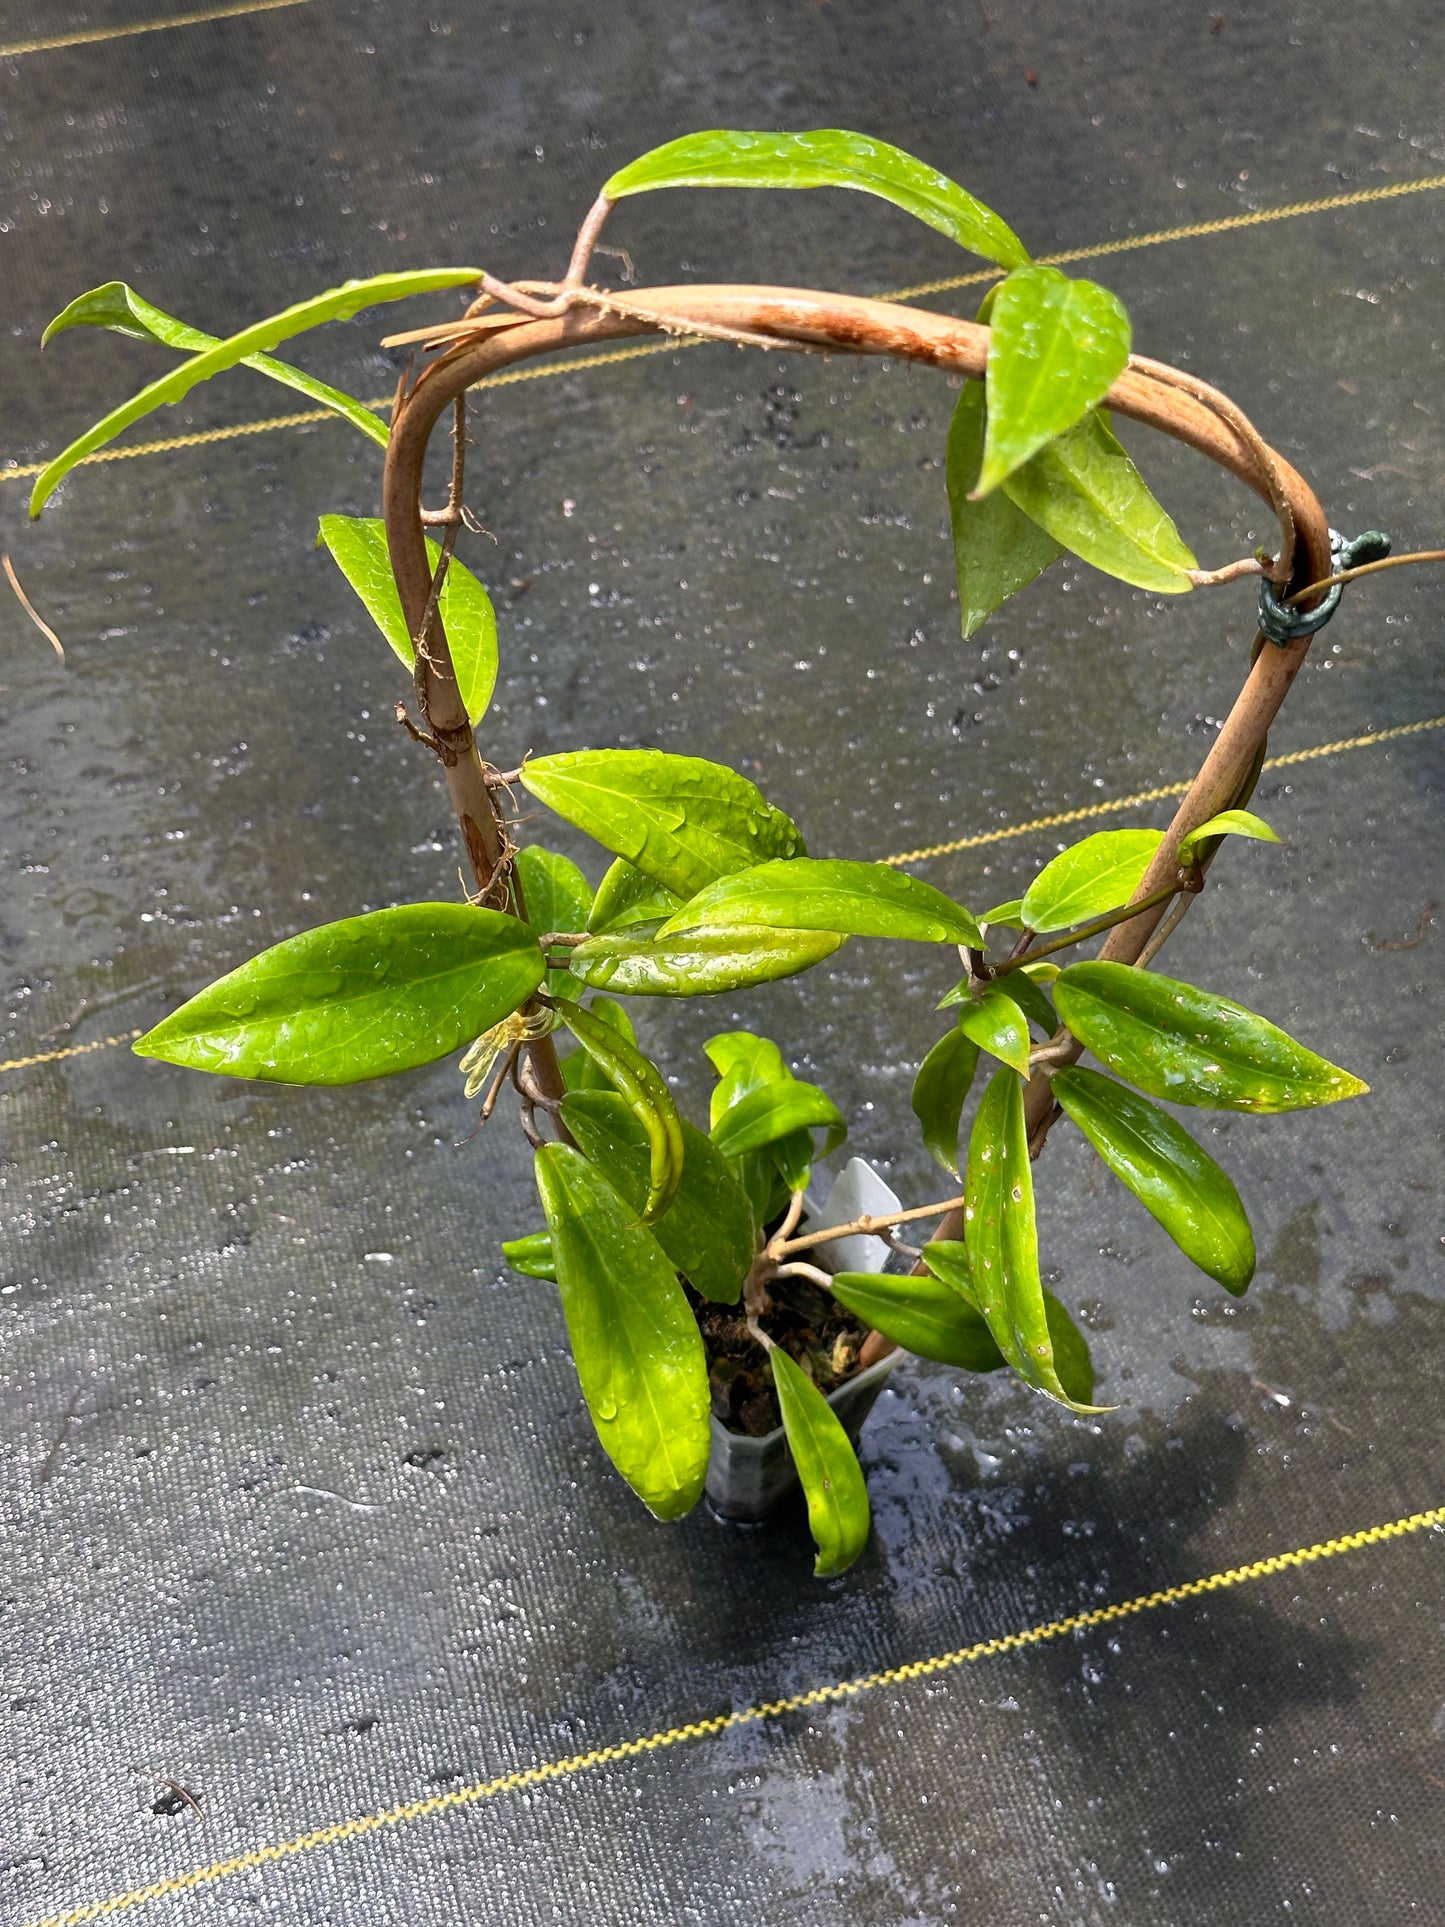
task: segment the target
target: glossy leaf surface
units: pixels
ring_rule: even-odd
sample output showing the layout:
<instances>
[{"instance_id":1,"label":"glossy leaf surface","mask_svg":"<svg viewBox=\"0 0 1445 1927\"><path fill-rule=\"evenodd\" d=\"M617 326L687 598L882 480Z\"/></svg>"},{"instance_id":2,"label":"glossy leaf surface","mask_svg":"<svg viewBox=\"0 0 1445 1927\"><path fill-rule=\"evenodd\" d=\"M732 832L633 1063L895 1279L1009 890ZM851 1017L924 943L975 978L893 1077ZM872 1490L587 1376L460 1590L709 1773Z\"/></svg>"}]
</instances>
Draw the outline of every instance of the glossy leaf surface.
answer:
<instances>
[{"instance_id":1,"label":"glossy leaf surface","mask_svg":"<svg viewBox=\"0 0 1445 1927\"><path fill-rule=\"evenodd\" d=\"M478 1036L522 1005L542 981L542 957L531 931L511 916L462 904L424 903L382 910L312 929L267 950L199 993L134 1045L137 1054L228 1075L307 1085L340 1085L389 1074L434 1061Z\"/></svg>"},{"instance_id":2,"label":"glossy leaf surface","mask_svg":"<svg viewBox=\"0 0 1445 1927\"><path fill-rule=\"evenodd\" d=\"M1053 1348L1055 1370L1069 1400L1081 1408L1087 1408L1094 1397L1094 1371L1088 1346L1064 1304L1044 1287L1042 1294L1046 1324ZM971 1304L976 1303L967 1248L962 1242L935 1240L924 1246L924 1261L932 1271ZM999 1353L999 1364L1007 1363Z\"/></svg>"},{"instance_id":3,"label":"glossy leaf surface","mask_svg":"<svg viewBox=\"0 0 1445 1927\"><path fill-rule=\"evenodd\" d=\"M548 1281L556 1281L556 1270L550 1231L541 1231L503 1242L501 1247L503 1258L510 1268L524 1275Z\"/></svg>"},{"instance_id":4,"label":"glossy leaf surface","mask_svg":"<svg viewBox=\"0 0 1445 1927\"><path fill-rule=\"evenodd\" d=\"M671 1520L689 1511L701 1495L710 1451L710 1412L707 1367L702 1338L671 1263L653 1234L576 1149L554 1142L543 1147L535 1159L537 1185L551 1234L558 1286L583 1393L604 1448L630 1486L657 1517Z\"/></svg>"},{"instance_id":5,"label":"glossy leaf surface","mask_svg":"<svg viewBox=\"0 0 1445 1927\"><path fill-rule=\"evenodd\" d=\"M1038 576L1064 552L1063 547L999 489L977 501L971 496L982 462L985 434L984 386L976 380L966 380L955 407L947 440L946 478L963 639L969 639L1004 602Z\"/></svg>"},{"instance_id":6,"label":"glossy leaf surface","mask_svg":"<svg viewBox=\"0 0 1445 1927\"><path fill-rule=\"evenodd\" d=\"M581 869L565 855L529 844L515 852L515 872L525 902L527 921L539 936L553 932L574 933L585 930L594 895ZM550 994L566 996L579 986L565 968L552 968L547 971L546 987Z\"/></svg>"},{"instance_id":7,"label":"glossy leaf surface","mask_svg":"<svg viewBox=\"0 0 1445 1927\"><path fill-rule=\"evenodd\" d=\"M1022 898L1014 898L995 906L980 918L981 924L987 928L1023 928L1022 909Z\"/></svg>"},{"instance_id":8,"label":"glossy leaf surface","mask_svg":"<svg viewBox=\"0 0 1445 1927\"><path fill-rule=\"evenodd\" d=\"M1108 290L1086 280L1072 279L1051 266L1032 266L1014 271L993 293L989 314L990 336L987 360L987 434L974 494L982 498L1048 443L1074 426L1107 392L1128 361L1132 331L1123 304Z\"/></svg>"},{"instance_id":9,"label":"glossy leaf surface","mask_svg":"<svg viewBox=\"0 0 1445 1927\"><path fill-rule=\"evenodd\" d=\"M1110 1070L1147 1093L1177 1104L1262 1113L1286 1112L1335 1102L1367 1092L1368 1085L1305 1048L1271 1023L1230 1000L1177 981L1120 964L1094 961L1068 966L1054 985L1055 1002L1064 1023Z\"/></svg>"},{"instance_id":10,"label":"glossy leaf surface","mask_svg":"<svg viewBox=\"0 0 1445 1927\"><path fill-rule=\"evenodd\" d=\"M652 150L610 177L603 191L609 201L656 189L686 186L805 189L831 187L863 191L880 197L930 225L961 246L1002 267L1019 267L1031 260L1023 245L999 216L943 174L890 144L846 130L823 129L797 133L714 130L691 134Z\"/></svg>"},{"instance_id":11,"label":"glossy leaf surface","mask_svg":"<svg viewBox=\"0 0 1445 1927\"><path fill-rule=\"evenodd\" d=\"M1237 1295L1245 1291L1254 1273L1256 1257L1251 1227L1235 1186L1226 1173L1177 1122L1144 1097L1090 1070L1075 1067L1059 1070L1051 1081L1054 1097L1113 1173L1128 1187L1195 1266Z\"/></svg>"},{"instance_id":12,"label":"glossy leaf surface","mask_svg":"<svg viewBox=\"0 0 1445 1927\"><path fill-rule=\"evenodd\" d=\"M980 1309L1005 1359L1026 1383L1074 1409L1093 1409L1070 1397L1059 1377L1040 1276L1032 1178L1024 1117L1022 1081L1010 1070L1001 1070L991 1082L977 1111L971 1136L965 1186L965 1224L972 1288Z\"/></svg>"},{"instance_id":13,"label":"glossy leaf surface","mask_svg":"<svg viewBox=\"0 0 1445 1927\"><path fill-rule=\"evenodd\" d=\"M598 1090L615 1091L617 1086L593 1056L580 1046L560 1061L566 1090ZM635 1029L624 1006L613 999L598 995L591 999L588 1008L593 1017L610 1025L631 1045L637 1046Z\"/></svg>"},{"instance_id":14,"label":"glossy leaf surface","mask_svg":"<svg viewBox=\"0 0 1445 1927\"><path fill-rule=\"evenodd\" d=\"M885 864L799 857L791 860L769 862L718 881L686 902L660 929L662 939L680 930L739 926L832 932L847 936L887 937L929 942L976 943L983 941L973 916L930 885Z\"/></svg>"},{"instance_id":15,"label":"glossy leaf surface","mask_svg":"<svg viewBox=\"0 0 1445 1927\"><path fill-rule=\"evenodd\" d=\"M685 932L668 938L601 934L571 950L570 970L583 984L611 990L620 995L697 996L736 990L794 975L831 956L846 939L831 932L732 928L726 930Z\"/></svg>"},{"instance_id":16,"label":"glossy leaf surface","mask_svg":"<svg viewBox=\"0 0 1445 1927\"><path fill-rule=\"evenodd\" d=\"M842 1425L811 1379L779 1345L769 1351L779 1406L789 1446L807 1502L810 1529L817 1548L814 1571L818 1577L832 1577L853 1565L867 1541L871 1518L866 1486L854 1449Z\"/></svg>"},{"instance_id":17,"label":"glossy leaf surface","mask_svg":"<svg viewBox=\"0 0 1445 1927\"><path fill-rule=\"evenodd\" d=\"M977 997L966 992L958 1005L957 1025L965 1037L1021 1074L1028 1075L1030 1044L1027 1023L1017 1000L1006 993L1002 985L988 984Z\"/></svg>"},{"instance_id":18,"label":"glossy leaf surface","mask_svg":"<svg viewBox=\"0 0 1445 1927\"><path fill-rule=\"evenodd\" d=\"M956 1177L959 1173L959 1132L961 1113L976 1073L980 1047L955 1027L930 1050L915 1077L910 1105L920 1124L925 1149L945 1169Z\"/></svg>"},{"instance_id":19,"label":"glossy leaf surface","mask_svg":"<svg viewBox=\"0 0 1445 1927\"><path fill-rule=\"evenodd\" d=\"M54 489L76 463L109 443L127 427L156 409L179 402L200 382L279 345L285 340L331 320L346 319L367 308L415 295L477 282L481 269L461 268L385 274L346 283L264 319L194 356L151 384L103 418L50 462L37 480L30 499L30 516L37 516Z\"/></svg>"},{"instance_id":20,"label":"glossy leaf surface","mask_svg":"<svg viewBox=\"0 0 1445 1927\"><path fill-rule=\"evenodd\" d=\"M710 1098L710 1128L715 1128L727 1110L753 1092L769 1085L794 1081L793 1074L773 1040L745 1031L720 1033L707 1040L703 1048L719 1077Z\"/></svg>"},{"instance_id":21,"label":"glossy leaf surface","mask_svg":"<svg viewBox=\"0 0 1445 1927\"><path fill-rule=\"evenodd\" d=\"M1179 852L1181 861L1186 861L1193 850L1201 843L1230 834L1278 844L1281 840L1269 824L1252 812L1244 809L1230 809L1212 817L1182 839Z\"/></svg>"},{"instance_id":22,"label":"glossy leaf surface","mask_svg":"<svg viewBox=\"0 0 1445 1927\"><path fill-rule=\"evenodd\" d=\"M76 326L94 325L130 338L150 342L193 355L218 347L221 339L189 326L146 301L124 283L115 281L80 295L48 325L42 336L42 349L59 333ZM262 354L246 356L241 365L260 372L346 419L369 439L384 448L388 439L387 425L362 402L288 364Z\"/></svg>"},{"instance_id":23,"label":"glossy leaf surface","mask_svg":"<svg viewBox=\"0 0 1445 1927\"><path fill-rule=\"evenodd\" d=\"M1047 994L1039 982L1023 968L1015 968L996 979L991 987L1015 1002L1026 1019L1040 1031L1046 1040L1058 1030L1059 1021Z\"/></svg>"},{"instance_id":24,"label":"glossy leaf surface","mask_svg":"<svg viewBox=\"0 0 1445 1927\"><path fill-rule=\"evenodd\" d=\"M748 1200L724 1157L706 1136L682 1119L684 1154L680 1186L670 1207L652 1224L655 1237L670 1260L702 1295L719 1303L737 1303L754 1254L753 1222ZM565 1098L562 1117L581 1151L634 1210L642 1210L649 1190L649 1149L645 1133L623 1097L613 1092L587 1091Z\"/></svg>"},{"instance_id":25,"label":"glossy leaf surface","mask_svg":"<svg viewBox=\"0 0 1445 1927\"><path fill-rule=\"evenodd\" d=\"M409 671L414 667L415 653L391 569L382 520L326 515L320 518L319 541L326 547L399 660ZM482 583L453 555L439 599L439 609L451 653L459 692L473 726L485 714L494 689L498 664L498 642L494 607ZM440 545L427 538L428 559L434 572L441 554Z\"/></svg>"},{"instance_id":26,"label":"glossy leaf surface","mask_svg":"<svg viewBox=\"0 0 1445 1927\"><path fill-rule=\"evenodd\" d=\"M665 1081L655 1065L620 1028L588 1009L569 1003L562 1019L613 1085L637 1123L648 1150L648 1182L641 1210L643 1223L653 1223L667 1211L677 1195L683 1176L685 1149L682 1121Z\"/></svg>"},{"instance_id":27,"label":"glossy leaf surface","mask_svg":"<svg viewBox=\"0 0 1445 1927\"><path fill-rule=\"evenodd\" d=\"M598 887L586 927L590 932L624 931L639 923L658 924L680 906L683 899L622 858L617 858L604 875Z\"/></svg>"},{"instance_id":28,"label":"glossy leaf surface","mask_svg":"<svg viewBox=\"0 0 1445 1927\"><path fill-rule=\"evenodd\" d=\"M1041 933L1050 933L1082 923L1128 904L1162 841L1162 832L1150 829L1126 829L1095 833L1057 855L1033 881L1023 899L1021 912L1025 926Z\"/></svg>"},{"instance_id":29,"label":"glossy leaf surface","mask_svg":"<svg viewBox=\"0 0 1445 1927\"><path fill-rule=\"evenodd\" d=\"M1006 1363L980 1311L968 1298L933 1274L901 1276L882 1273L837 1273L831 1284L833 1296L867 1324L915 1355L972 1372L986 1373L1003 1367Z\"/></svg>"},{"instance_id":30,"label":"glossy leaf surface","mask_svg":"<svg viewBox=\"0 0 1445 1927\"><path fill-rule=\"evenodd\" d=\"M737 1158L780 1142L795 1132L824 1126L827 1135L822 1156L836 1148L846 1137L846 1123L832 1100L818 1086L792 1077L784 1083L771 1083L744 1096L725 1111L711 1132L713 1143L726 1157Z\"/></svg>"},{"instance_id":31,"label":"glossy leaf surface","mask_svg":"<svg viewBox=\"0 0 1445 1927\"><path fill-rule=\"evenodd\" d=\"M1002 486L1010 499L1064 547L1099 570L1135 586L1161 593L1185 593L1192 586L1184 572L1198 564L1110 429L1104 412L1096 410L1006 478Z\"/></svg>"},{"instance_id":32,"label":"glossy leaf surface","mask_svg":"<svg viewBox=\"0 0 1445 1927\"><path fill-rule=\"evenodd\" d=\"M583 750L531 759L522 770L521 782L535 797L606 847L686 900L724 876L775 859L804 855L803 840L787 815L769 805L754 785L724 765L654 750Z\"/></svg>"}]
</instances>

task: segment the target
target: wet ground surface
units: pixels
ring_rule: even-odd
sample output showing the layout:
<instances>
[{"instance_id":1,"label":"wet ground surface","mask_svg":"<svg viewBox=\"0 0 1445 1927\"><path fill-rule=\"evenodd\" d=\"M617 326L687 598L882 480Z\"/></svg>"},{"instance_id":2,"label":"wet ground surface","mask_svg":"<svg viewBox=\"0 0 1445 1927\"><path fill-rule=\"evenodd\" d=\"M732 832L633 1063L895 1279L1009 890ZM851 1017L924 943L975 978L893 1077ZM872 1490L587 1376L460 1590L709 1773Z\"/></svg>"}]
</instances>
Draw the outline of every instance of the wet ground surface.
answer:
<instances>
[{"instance_id":1,"label":"wet ground surface","mask_svg":"<svg viewBox=\"0 0 1445 1927\"><path fill-rule=\"evenodd\" d=\"M877 1529L857 1569L819 1585L796 1508L758 1529L650 1522L596 1449L551 1287L503 1272L497 1242L537 1223L525 1145L507 1126L474 1144L453 1065L331 1094L213 1082L105 1048L6 1073L0 1295L0 1915L25 1922L355 1815L1144 1593L1439 1504L1441 926L1419 920L1444 891L1445 729L1280 769L1258 793L1285 846L1228 851L1172 953L1180 970L1263 1011L1372 1083L1369 1099L1298 1119L1224 1119L1215 1137L1254 1217L1263 1263L1242 1304L1207 1287L1061 1131L1039 1176L1050 1282L1089 1326L1108 1418L1073 1420L1010 1386L911 1364L890 1381L862 1440ZM113 277L216 331L349 275L440 261L552 272L600 179L653 142L702 124L858 125L928 156L1000 209L1039 254L1419 179L1445 171L1432 9L1285 9L843 6L486 9L314 2L265 15L0 61L0 223L8 287L2 459L36 461L163 364L140 346L73 333L37 356L41 326L80 289ZM685 1921L1390 1923L1438 1918L1445 1735L1438 1548L1420 1535L1116 1626L307 1854L158 1903L199 1922ZM945 535L946 381L920 372L701 347L495 389L476 408L471 562L498 594L503 654L489 753L645 743L734 762L798 819L814 853L877 857L1187 777L1232 698L1249 636L1247 588L1163 602L1063 567L961 645ZM0 535L28 592L67 644L65 667L7 599L0 708L4 1058L73 1048L147 1024L240 958L315 921L457 888L445 796L390 718L396 666L311 538L319 512L376 513L379 461L329 424L82 470L34 528L0 469ZM1086 266L1130 304L1139 347L1217 380L1313 480L1339 527L1387 527L1402 550L1441 542L1440 195L1426 193L1126 252ZM704 1036L744 1021L777 1037L850 1117L852 1142L911 1201L933 1186L907 1108L948 963L858 942L800 985L638 1015L687 1108L705 1114ZM660 196L615 218L642 278L725 277L880 291L966 270L939 237L857 197ZM1291 697L1275 750L1308 747L1445 713L1440 578L1399 572L1352 591ZM1225 562L1268 534L1252 500L1178 451L1148 448L1147 469L1202 559ZM975 908L1013 894L1059 841L1045 831L917 866ZM383 313L311 338L299 360L366 397L390 391ZM242 373L147 426L147 438L288 412L290 396ZM145 19L159 8L45 3L10 7L0 42Z\"/></svg>"}]
</instances>

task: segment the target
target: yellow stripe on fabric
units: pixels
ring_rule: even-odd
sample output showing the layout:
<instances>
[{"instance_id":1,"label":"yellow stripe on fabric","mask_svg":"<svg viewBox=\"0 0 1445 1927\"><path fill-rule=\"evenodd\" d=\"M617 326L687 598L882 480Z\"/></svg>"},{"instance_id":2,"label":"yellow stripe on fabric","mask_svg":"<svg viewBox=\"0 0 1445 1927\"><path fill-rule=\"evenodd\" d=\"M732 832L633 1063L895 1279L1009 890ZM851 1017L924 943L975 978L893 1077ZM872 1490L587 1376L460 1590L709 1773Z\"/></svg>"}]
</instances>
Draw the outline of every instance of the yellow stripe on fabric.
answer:
<instances>
[{"instance_id":1,"label":"yellow stripe on fabric","mask_svg":"<svg viewBox=\"0 0 1445 1927\"><path fill-rule=\"evenodd\" d=\"M1189 782L1178 782L1034 818L1026 822L1007 826L881 858L886 865L900 867L939 856L984 847L1046 830L1096 819L1118 812L1186 794ZM1262 771L1276 770L1445 727L1445 714L1266 759Z\"/></svg>"},{"instance_id":2,"label":"yellow stripe on fabric","mask_svg":"<svg viewBox=\"0 0 1445 1927\"><path fill-rule=\"evenodd\" d=\"M1445 188L1445 175L1369 188L1325 198L1134 236L1040 257L1040 265L1057 265L1105 257L1177 241L1226 233L1315 213L1357 206ZM82 458L77 467L181 450L268 431L343 419L327 409L317 409L101 451ZM552 377L705 344L706 337L677 337L664 342L616 349L505 371L477 385L488 388ZM874 298L902 301L997 280L999 271L987 269L886 292ZM0 482L34 480L49 465L45 461L0 468ZM391 406L391 396L365 404L378 412ZM298 4L301 0L271 0L272 4Z\"/></svg>"},{"instance_id":3,"label":"yellow stripe on fabric","mask_svg":"<svg viewBox=\"0 0 1445 1927\"><path fill-rule=\"evenodd\" d=\"M235 0L235 3L118 26L88 29L1 45L0 58L13 58L44 52L100 43L209 22L241 17L312 3L312 0Z\"/></svg>"},{"instance_id":4,"label":"yellow stripe on fabric","mask_svg":"<svg viewBox=\"0 0 1445 1927\"><path fill-rule=\"evenodd\" d=\"M1021 1651L1265 1578L1445 1525L1445 1507L1438 1507L1107 1605L916 1661L542 1763L457 1789L344 1820L124 1892L42 1917L29 1927L77 1927L320 1849L584 1774L606 1765L626 1761L785 1715L853 1700L884 1688L906 1685L1001 1655Z\"/></svg>"},{"instance_id":5,"label":"yellow stripe on fabric","mask_svg":"<svg viewBox=\"0 0 1445 1927\"><path fill-rule=\"evenodd\" d=\"M122 1034L87 1043L34 1054L0 1062L0 1073L10 1072L38 1065L69 1059L130 1042L142 1035L142 1029L138 1027Z\"/></svg>"}]
</instances>

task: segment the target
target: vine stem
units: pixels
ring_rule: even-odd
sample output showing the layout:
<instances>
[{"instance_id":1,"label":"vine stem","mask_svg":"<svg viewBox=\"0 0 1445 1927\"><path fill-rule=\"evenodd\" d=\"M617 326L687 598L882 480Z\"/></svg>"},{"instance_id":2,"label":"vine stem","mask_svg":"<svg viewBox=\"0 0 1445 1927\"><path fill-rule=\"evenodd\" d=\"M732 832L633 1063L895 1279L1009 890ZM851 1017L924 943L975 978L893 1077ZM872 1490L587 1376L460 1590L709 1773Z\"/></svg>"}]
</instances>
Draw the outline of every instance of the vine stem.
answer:
<instances>
[{"instance_id":1,"label":"vine stem","mask_svg":"<svg viewBox=\"0 0 1445 1927\"><path fill-rule=\"evenodd\" d=\"M384 508L388 546L401 604L412 633L419 628L432 583L420 510L423 469L430 436L443 409L468 388L506 367L545 353L696 326L700 332L759 338L768 348L884 356L917 362L976 379L985 378L990 330L976 322L862 297L774 287L686 285L629 292L626 311L579 301L569 289L564 310L460 343L438 356L397 398L387 450ZM1196 449L1244 482L1275 510L1281 526L1281 558L1293 558L1288 585L1302 603L1316 601L1331 570L1330 534L1322 508L1305 479L1265 442L1227 398L1180 371L1134 359L1110 389L1103 405ZM1133 898L1155 900L1112 929L1100 953L1105 960L1136 964L1164 914L1159 888L1177 874L1181 839L1244 794L1272 723L1308 653L1310 637L1275 646L1259 639L1248 677ZM445 773L468 853L479 878L492 879L507 862L506 845L457 687L439 617L429 639L438 664L425 672L434 732L460 753ZM1024 1100L1032 1152L1041 1150L1054 1110L1048 1073L1032 1076ZM599 202L579 238L573 266L594 241L608 209ZM933 1236L957 1240L963 1229L961 1203L949 1209ZM546 1067L538 1061L539 1085L547 1084Z\"/></svg>"}]
</instances>

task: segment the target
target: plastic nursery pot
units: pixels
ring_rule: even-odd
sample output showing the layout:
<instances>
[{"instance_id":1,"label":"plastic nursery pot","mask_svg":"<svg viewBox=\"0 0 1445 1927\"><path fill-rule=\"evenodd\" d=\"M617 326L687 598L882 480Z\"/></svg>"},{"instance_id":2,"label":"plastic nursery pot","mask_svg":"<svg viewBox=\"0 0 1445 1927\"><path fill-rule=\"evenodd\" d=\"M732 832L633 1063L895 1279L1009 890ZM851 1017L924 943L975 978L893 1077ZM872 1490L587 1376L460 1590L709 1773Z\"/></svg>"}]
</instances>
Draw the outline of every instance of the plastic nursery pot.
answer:
<instances>
[{"instance_id":1,"label":"plastic nursery pot","mask_svg":"<svg viewBox=\"0 0 1445 1927\"><path fill-rule=\"evenodd\" d=\"M732 1432L713 1417L706 1492L709 1503L724 1519L742 1522L758 1520L797 1484L797 1474L782 1426L758 1438ZM836 1388L827 1401L854 1443L888 1376L905 1355L895 1350Z\"/></svg>"},{"instance_id":2,"label":"plastic nursery pot","mask_svg":"<svg viewBox=\"0 0 1445 1927\"><path fill-rule=\"evenodd\" d=\"M756 1521L797 1484L797 1474L782 1426L760 1437L734 1433L713 1417L706 1491L715 1512L732 1521ZM897 1197L865 1159L854 1157L841 1169L821 1205L809 1197L805 1222L812 1231L851 1223L864 1213L885 1215L901 1208ZM905 1354L895 1350L840 1384L826 1400L854 1444L886 1380ZM809 1255L828 1270L872 1271L884 1269L888 1250L876 1237L856 1236L819 1245Z\"/></svg>"}]
</instances>

